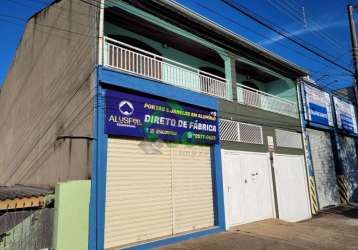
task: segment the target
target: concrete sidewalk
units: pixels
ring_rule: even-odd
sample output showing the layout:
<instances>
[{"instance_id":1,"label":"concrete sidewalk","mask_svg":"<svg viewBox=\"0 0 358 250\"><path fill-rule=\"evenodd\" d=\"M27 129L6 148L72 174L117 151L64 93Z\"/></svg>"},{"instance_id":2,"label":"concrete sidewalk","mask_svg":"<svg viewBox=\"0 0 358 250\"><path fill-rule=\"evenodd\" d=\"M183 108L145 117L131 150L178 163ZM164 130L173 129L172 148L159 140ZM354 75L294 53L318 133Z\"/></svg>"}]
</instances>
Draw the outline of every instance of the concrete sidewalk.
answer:
<instances>
[{"instance_id":1,"label":"concrete sidewalk","mask_svg":"<svg viewBox=\"0 0 358 250\"><path fill-rule=\"evenodd\" d=\"M310 220L297 223L289 223L278 220L269 220L243 225L233 229L228 232L192 240L161 249L171 250L175 249L192 250L201 250L236 249L245 250L249 249L258 250L281 250L318 249L331 250L335 249L340 250L358 250L358 207L341 207L322 212L317 216Z\"/></svg>"}]
</instances>

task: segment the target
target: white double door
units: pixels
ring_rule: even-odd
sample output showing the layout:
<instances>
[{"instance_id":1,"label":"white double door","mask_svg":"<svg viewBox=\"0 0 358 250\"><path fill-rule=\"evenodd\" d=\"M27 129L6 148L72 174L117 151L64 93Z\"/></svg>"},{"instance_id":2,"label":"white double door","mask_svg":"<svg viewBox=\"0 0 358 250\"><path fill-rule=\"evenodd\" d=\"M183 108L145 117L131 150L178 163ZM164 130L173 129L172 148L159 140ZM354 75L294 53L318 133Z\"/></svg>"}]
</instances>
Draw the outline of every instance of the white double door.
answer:
<instances>
[{"instance_id":1,"label":"white double door","mask_svg":"<svg viewBox=\"0 0 358 250\"><path fill-rule=\"evenodd\" d=\"M232 226L257 221L276 217L275 216L275 210L272 179L272 174L270 166L269 157L267 153L248 152L223 150L223 166L225 193L225 202L227 225Z\"/></svg>"}]
</instances>

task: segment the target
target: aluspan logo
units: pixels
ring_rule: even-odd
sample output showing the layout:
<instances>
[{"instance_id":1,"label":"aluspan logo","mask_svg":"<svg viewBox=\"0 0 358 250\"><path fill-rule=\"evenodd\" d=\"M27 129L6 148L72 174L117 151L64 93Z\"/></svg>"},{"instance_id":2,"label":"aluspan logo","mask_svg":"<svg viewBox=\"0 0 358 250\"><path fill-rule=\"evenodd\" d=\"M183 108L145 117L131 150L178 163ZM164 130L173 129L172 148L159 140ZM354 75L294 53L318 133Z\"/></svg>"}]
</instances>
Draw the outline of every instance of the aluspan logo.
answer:
<instances>
[{"instance_id":1,"label":"aluspan logo","mask_svg":"<svg viewBox=\"0 0 358 250\"><path fill-rule=\"evenodd\" d=\"M120 111L122 115L127 116L131 116L134 112L134 107L132 103L126 100L122 100L119 104L119 111Z\"/></svg>"},{"instance_id":2,"label":"aluspan logo","mask_svg":"<svg viewBox=\"0 0 358 250\"><path fill-rule=\"evenodd\" d=\"M134 112L134 106L130 101L126 100L121 100L118 105L118 109L121 115L111 114L108 118L108 122L116 124L116 126L121 127L137 128L138 126L142 126L142 122L141 119L133 117L132 116Z\"/></svg>"}]
</instances>

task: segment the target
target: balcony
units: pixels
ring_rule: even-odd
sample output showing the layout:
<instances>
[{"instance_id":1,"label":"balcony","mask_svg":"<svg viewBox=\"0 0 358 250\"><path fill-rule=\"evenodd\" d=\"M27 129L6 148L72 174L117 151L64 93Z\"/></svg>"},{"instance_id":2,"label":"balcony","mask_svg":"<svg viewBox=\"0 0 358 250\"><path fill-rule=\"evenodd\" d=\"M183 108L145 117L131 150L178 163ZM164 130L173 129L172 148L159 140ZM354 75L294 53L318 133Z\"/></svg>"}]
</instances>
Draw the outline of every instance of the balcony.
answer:
<instances>
[{"instance_id":1,"label":"balcony","mask_svg":"<svg viewBox=\"0 0 358 250\"><path fill-rule=\"evenodd\" d=\"M296 118L298 118L298 108L296 103L264 92L259 90L248 87L241 84L237 84L237 98L239 103L246 105L251 106L272 112Z\"/></svg>"},{"instance_id":2,"label":"balcony","mask_svg":"<svg viewBox=\"0 0 358 250\"><path fill-rule=\"evenodd\" d=\"M104 51L103 64L107 67L141 77L158 81L194 91L203 93L225 99L229 99L229 86L225 78L222 78L169 59L119 41L106 37L104 39Z\"/></svg>"}]
</instances>

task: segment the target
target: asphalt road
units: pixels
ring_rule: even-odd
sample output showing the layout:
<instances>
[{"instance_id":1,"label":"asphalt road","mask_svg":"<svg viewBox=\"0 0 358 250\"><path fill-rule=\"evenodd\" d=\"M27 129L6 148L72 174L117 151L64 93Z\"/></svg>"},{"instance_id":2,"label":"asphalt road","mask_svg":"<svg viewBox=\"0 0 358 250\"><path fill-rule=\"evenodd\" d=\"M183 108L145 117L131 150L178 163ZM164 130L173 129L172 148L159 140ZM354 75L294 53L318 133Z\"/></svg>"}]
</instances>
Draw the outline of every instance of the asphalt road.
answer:
<instances>
[{"instance_id":1,"label":"asphalt road","mask_svg":"<svg viewBox=\"0 0 358 250\"><path fill-rule=\"evenodd\" d=\"M299 250L303 249L326 250L358 250L358 207L345 207L343 208L335 208L321 213L310 220L296 223L289 223L278 220L269 220L243 225L232 229L228 232L187 241L160 249L165 250L216 250L220 249L259 250Z\"/></svg>"}]
</instances>

